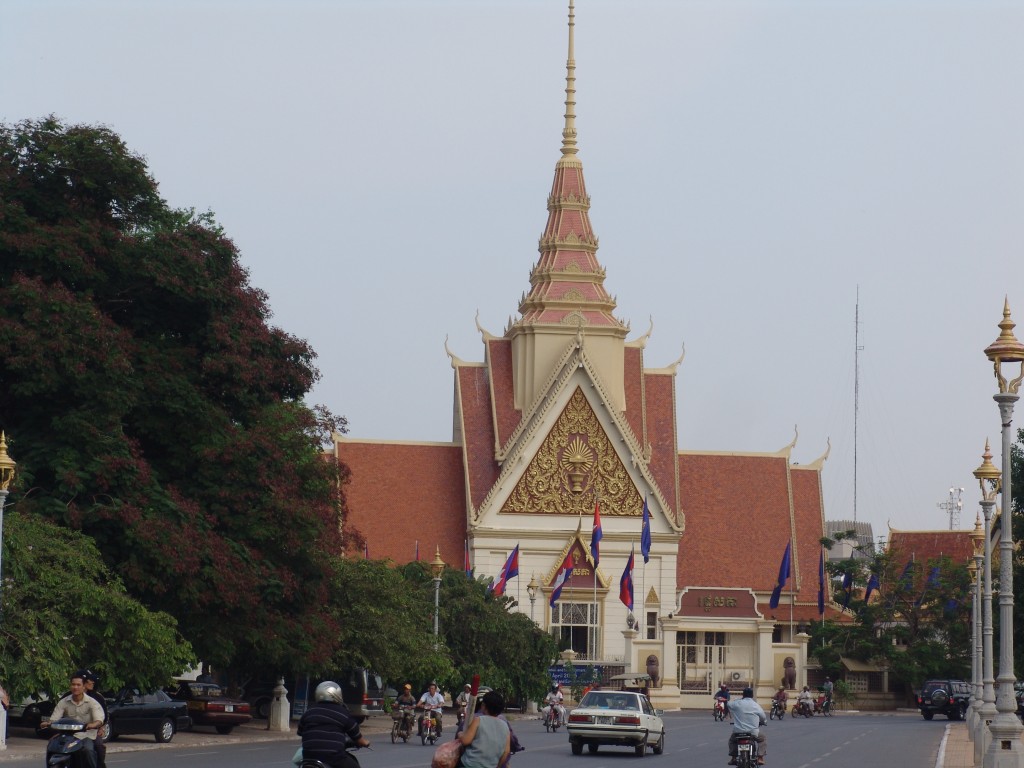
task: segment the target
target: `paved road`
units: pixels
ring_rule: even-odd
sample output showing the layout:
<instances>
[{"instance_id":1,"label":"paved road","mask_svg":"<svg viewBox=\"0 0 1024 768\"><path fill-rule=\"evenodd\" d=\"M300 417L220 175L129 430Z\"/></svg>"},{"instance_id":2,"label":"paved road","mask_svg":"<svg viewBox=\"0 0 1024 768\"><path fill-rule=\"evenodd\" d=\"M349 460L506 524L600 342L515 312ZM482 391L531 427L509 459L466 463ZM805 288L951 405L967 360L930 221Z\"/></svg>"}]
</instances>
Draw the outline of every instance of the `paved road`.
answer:
<instances>
[{"instance_id":1,"label":"paved road","mask_svg":"<svg viewBox=\"0 0 1024 768\"><path fill-rule=\"evenodd\" d=\"M828 719L820 717L769 723L768 730L768 766L783 768L876 768L934 768L945 723L923 721L919 716L891 714L867 715L839 715ZM604 747L596 754L571 755L565 731L548 735L538 720L521 720L513 724L527 751L513 758L512 768L538 768L556 764L581 768L618 768L638 760L651 761L651 767L722 768L727 764L726 743L730 729L729 724L714 723L708 713L667 713L666 750L664 756L635 757L631 749ZM198 746L154 745L145 751L116 753L108 756L109 768L287 768L299 741L295 739L254 743L206 744ZM356 753L363 768L428 768L433 749L416 741L392 745L387 734L373 734L374 750ZM43 763L43 741L37 758L3 763L14 768L39 768Z\"/></svg>"}]
</instances>

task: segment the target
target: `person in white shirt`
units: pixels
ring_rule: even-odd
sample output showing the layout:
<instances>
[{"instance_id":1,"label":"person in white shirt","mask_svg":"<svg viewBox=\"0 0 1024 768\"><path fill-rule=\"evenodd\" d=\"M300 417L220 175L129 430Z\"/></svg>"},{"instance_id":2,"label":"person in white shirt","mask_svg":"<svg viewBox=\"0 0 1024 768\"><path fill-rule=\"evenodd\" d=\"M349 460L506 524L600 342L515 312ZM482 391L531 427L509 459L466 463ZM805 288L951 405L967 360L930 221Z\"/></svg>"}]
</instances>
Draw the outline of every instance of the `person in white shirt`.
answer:
<instances>
[{"instance_id":1,"label":"person in white shirt","mask_svg":"<svg viewBox=\"0 0 1024 768\"><path fill-rule=\"evenodd\" d=\"M431 682L428 687L428 691L421 696L417 705L428 712L434 721L437 732L440 735L442 727L442 708L444 704L444 696L438 690L436 683ZM422 735L422 721L421 721L418 735Z\"/></svg>"},{"instance_id":2,"label":"person in white shirt","mask_svg":"<svg viewBox=\"0 0 1024 768\"><path fill-rule=\"evenodd\" d=\"M767 724L767 717L762 707L754 700L752 687L743 688L742 698L731 703L730 710L733 720L733 730L729 740L730 765L737 765L736 733L751 733L758 744L757 751L757 765L764 765L766 752L766 737L759 727Z\"/></svg>"},{"instance_id":3,"label":"person in white shirt","mask_svg":"<svg viewBox=\"0 0 1024 768\"><path fill-rule=\"evenodd\" d=\"M545 706L552 709L558 713L559 721L564 724L565 722L565 710L563 704L564 697L560 690L560 684L554 684L545 698Z\"/></svg>"}]
</instances>

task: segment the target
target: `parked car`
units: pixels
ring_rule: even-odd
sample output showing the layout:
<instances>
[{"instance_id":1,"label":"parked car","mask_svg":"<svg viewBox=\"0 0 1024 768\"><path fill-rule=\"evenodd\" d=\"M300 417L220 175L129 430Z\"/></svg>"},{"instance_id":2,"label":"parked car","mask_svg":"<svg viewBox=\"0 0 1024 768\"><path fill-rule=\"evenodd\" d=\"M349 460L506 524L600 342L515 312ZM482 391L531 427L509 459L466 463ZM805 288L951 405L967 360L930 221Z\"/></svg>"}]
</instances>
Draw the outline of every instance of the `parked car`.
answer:
<instances>
[{"instance_id":1,"label":"parked car","mask_svg":"<svg viewBox=\"0 0 1024 768\"><path fill-rule=\"evenodd\" d=\"M917 704L925 720L932 720L936 713L946 715L949 720L962 720L969 705L971 694L971 684L962 680L928 680L922 686L917 695Z\"/></svg>"},{"instance_id":2,"label":"parked car","mask_svg":"<svg viewBox=\"0 0 1024 768\"><path fill-rule=\"evenodd\" d=\"M108 713L108 739L113 740L123 735L144 734L153 734L157 742L170 742L177 731L191 727L187 704L183 701L175 701L162 690L144 691L134 686L127 686L115 693L105 693Z\"/></svg>"},{"instance_id":3,"label":"parked car","mask_svg":"<svg viewBox=\"0 0 1024 768\"><path fill-rule=\"evenodd\" d=\"M228 697L219 684L187 680L178 680L175 686L167 691L174 699L186 702L192 725L213 726L219 734L230 734L234 727L248 722L252 719L249 702Z\"/></svg>"},{"instance_id":4,"label":"parked car","mask_svg":"<svg viewBox=\"0 0 1024 768\"><path fill-rule=\"evenodd\" d=\"M39 696L33 696L27 697L16 703L11 703L7 713L8 723L11 726L23 727L37 729L42 719L49 717L55 706L55 702L49 699L44 693Z\"/></svg>"},{"instance_id":5,"label":"parked car","mask_svg":"<svg viewBox=\"0 0 1024 768\"><path fill-rule=\"evenodd\" d=\"M585 744L591 753L596 753L601 745L632 746L637 756L643 756L649 745L657 756L664 752L665 729L660 710L655 710L646 695L635 691L597 690L588 692L568 717L567 727L572 754L581 755Z\"/></svg>"},{"instance_id":6,"label":"parked car","mask_svg":"<svg viewBox=\"0 0 1024 768\"><path fill-rule=\"evenodd\" d=\"M339 674L336 680L341 687L344 702L353 713L357 714L375 711L382 711L384 698L386 694L384 683L382 677L371 670L357 666Z\"/></svg>"}]
</instances>

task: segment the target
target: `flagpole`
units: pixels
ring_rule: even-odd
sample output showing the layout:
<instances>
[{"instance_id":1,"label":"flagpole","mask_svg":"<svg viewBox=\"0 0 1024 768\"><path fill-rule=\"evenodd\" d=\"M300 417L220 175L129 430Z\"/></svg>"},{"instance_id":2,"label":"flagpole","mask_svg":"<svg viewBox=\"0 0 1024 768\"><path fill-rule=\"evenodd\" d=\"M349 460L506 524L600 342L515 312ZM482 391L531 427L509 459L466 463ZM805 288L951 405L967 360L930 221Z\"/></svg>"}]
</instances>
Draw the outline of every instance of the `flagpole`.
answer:
<instances>
[{"instance_id":1,"label":"flagpole","mask_svg":"<svg viewBox=\"0 0 1024 768\"><path fill-rule=\"evenodd\" d=\"M792 537L790 543L790 558L789 573L791 597L790 606L790 642L793 642L795 637L794 632L794 617L795 591L795 576L793 576L792 559Z\"/></svg>"}]
</instances>

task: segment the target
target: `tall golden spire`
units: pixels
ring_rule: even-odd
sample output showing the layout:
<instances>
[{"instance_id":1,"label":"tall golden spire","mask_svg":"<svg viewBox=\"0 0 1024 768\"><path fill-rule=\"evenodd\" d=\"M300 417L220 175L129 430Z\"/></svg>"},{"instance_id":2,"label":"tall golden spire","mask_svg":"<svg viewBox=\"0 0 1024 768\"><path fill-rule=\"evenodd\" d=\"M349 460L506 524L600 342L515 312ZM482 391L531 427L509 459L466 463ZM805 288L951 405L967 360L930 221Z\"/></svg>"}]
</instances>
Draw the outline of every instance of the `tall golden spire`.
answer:
<instances>
[{"instance_id":1,"label":"tall golden spire","mask_svg":"<svg viewBox=\"0 0 1024 768\"><path fill-rule=\"evenodd\" d=\"M575 92L574 24L574 0L570 0L568 18L568 54L566 66L567 71L566 78L565 124L562 134L563 138L562 151L563 157L575 155L578 150L576 144L577 131L575 125Z\"/></svg>"},{"instance_id":2,"label":"tall golden spire","mask_svg":"<svg viewBox=\"0 0 1024 768\"><path fill-rule=\"evenodd\" d=\"M561 357L569 343L586 344L588 356L610 391L612 402L620 411L624 409L623 372L623 344L630 327L614 316L615 300L604 287L605 271L597 259L598 241L589 218L590 199L585 186L582 163L577 154L574 29L575 25L574 0L569 0L565 112L561 151L547 203L548 218L538 244L539 257L530 274L530 290L522 296L519 306L520 317L510 322L503 335L513 342L516 408L524 408L533 403L550 377L552 364Z\"/></svg>"}]
</instances>

